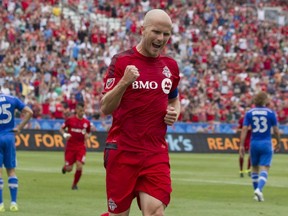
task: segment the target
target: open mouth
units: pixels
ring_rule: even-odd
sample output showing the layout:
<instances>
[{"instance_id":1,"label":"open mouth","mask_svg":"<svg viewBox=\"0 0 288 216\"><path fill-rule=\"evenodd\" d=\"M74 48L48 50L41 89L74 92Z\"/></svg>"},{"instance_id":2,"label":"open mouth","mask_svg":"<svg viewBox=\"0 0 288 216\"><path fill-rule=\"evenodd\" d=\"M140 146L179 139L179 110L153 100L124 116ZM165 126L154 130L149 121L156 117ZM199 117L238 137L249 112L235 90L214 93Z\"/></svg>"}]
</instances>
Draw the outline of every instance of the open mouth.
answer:
<instances>
[{"instance_id":1,"label":"open mouth","mask_svg":"<svg viewBox=\"0 0 288 216\"><path fill-rule=\"evenodd\" d=\"M161 45L160 45L153 43L152 44L153 47L158 49L161 48Z\"/></svg>"}]
</instances>

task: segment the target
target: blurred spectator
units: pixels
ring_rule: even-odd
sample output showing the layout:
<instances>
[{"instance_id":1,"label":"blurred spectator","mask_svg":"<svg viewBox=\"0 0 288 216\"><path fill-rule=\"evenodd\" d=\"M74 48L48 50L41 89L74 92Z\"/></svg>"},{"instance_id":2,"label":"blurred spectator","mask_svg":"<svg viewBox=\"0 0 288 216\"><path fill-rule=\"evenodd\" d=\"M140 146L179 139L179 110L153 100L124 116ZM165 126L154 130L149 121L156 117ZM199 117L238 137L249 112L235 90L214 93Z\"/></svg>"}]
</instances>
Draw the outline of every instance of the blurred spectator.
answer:
<instances>
[{"instance_id":1,"label":"blurred spectator","mask_svg":"<svg viewBox=\"0 0 288 216\"><path fill-rule=\"evenodd\" d=\"M266 90L273 99L271 105L277 111L280 123L287 124L288 108L288 26L283 16L288 17L288 4L282 0L266 1L261 0L241 1L216 0L178 1L82 1L78 0L60 1L55 0L45 1L22 0L24 1L2 1L0 8L0 83L4 91L21 96L35 108L35 118L67 118L75 109L77 102L85 102L86 117L96 119L104 118L99 114L99 104L102 88L102 77L114 54L136 44L138 40L143 17L146 11L153 7L164 8L173 18L173 35L165 52L177 59L182 77L179 87L182 106L181 121L188 122L221 122L236 123L244 107L250 105L252 96L260 90ZM280 21L266 18L266 12L276 7L281 8Z\"/></svg>"}]
</instances>

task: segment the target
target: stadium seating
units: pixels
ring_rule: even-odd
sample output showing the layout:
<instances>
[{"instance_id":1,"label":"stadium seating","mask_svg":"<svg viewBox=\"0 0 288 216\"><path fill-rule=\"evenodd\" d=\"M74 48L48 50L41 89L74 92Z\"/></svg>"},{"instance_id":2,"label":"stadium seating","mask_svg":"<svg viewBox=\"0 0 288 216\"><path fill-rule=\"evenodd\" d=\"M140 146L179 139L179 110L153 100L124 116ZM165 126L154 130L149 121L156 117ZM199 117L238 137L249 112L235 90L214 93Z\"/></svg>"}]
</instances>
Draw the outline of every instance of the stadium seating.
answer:
<instances>
[{"instance_id":1,"label":"stadium seating","mask_svg":"<svg viewBox=\"0 0 288 216\"><path fill-rule=\"evenodd\" d=\"M288 8L284 1L256 1L250 0L248 4L243 1L210 0L208 4L201 0L198 4L193 1L187 1L187 6L180 1L174 1L170 6L164 1L149 1L151 8L163 8L171 15L174 25L172 37L166 52L178 61L182 79L179 88L183 109L179 120L187 125L178 124L169 130L180 132L191 132L199 130L209 130L218 131L234 132L238 120L247 106L251 106L252 95L259 90L265 90L270 94L271 100L270 106L277 111L282 129L287 134L288 113ZM62 112L63 120L73 112L72 97L84 101L87 109L87 117L93 121L100 122L104 120L99 113L99 102L102 86L102 76L114 54L137 44L139 36L139 28L146 9L140 0L135 6L132 1L112 1L101 4L102 1L80 0L58 1L41 1L37 4L27 0L24 5L16 1L2 1L0 22L5 28L1 31L0 54L0 84L5 92L22 97L32 108L36 114L34 118L36 122L44 118L56 119L55 111ZM53 129L49 121L43 119L42 128ZM101 124L95 123L100 131L104 129ZM49 102L44 113L46 98ZM271 33L264 31L267 27L271 29Z\"/></svg>"}]
</instances>

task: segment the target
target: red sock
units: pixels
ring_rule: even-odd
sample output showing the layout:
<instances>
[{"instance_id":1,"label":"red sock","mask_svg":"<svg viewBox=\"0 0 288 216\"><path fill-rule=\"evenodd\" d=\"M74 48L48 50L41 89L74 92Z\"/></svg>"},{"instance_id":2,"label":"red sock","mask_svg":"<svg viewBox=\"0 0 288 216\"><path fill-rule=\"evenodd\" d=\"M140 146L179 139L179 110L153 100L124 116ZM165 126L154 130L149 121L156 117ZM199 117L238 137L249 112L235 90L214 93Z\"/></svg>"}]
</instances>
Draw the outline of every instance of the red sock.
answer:
<instances>
[{"instance_id":1,"label":"red sock","mask_svg":"<svg viewBox=\"0 0 288 216\"><path fill-rule=\"evenodd\" d=\"M73 186L77 185L80 179L82 174L82 170L76 170L75 174L74 175L74 179Z\"/></svg>"},{"instance_id":2,"label":"red sock","mask_svg":"<svg viewBox=\"0 0 288 216\"><path fill-rule=\"evenodd\" d=\"M244 161L243 158L239 157L239 161L240 171L244 170L243 169L243 165Z\"/></svg>"},{"instance_id":3,"label":"red sock","mask_svg":"<svg viewBox=\"0 0 288 216\"><path fill-rule=\"evenodd\" d=\"M104 213L99 216L109 216L109 215L108 211L107 213Z\"/></svg>"},{"instance_id":4,"label":"red sock","mask_svg":"<svg viewBox=\"0 0 288 216\"><path fill-rule=\"evenodd\" d=\"M247 168L249 170L251 166L250 156L249 155Z\"/></svg>"}]
</instances>

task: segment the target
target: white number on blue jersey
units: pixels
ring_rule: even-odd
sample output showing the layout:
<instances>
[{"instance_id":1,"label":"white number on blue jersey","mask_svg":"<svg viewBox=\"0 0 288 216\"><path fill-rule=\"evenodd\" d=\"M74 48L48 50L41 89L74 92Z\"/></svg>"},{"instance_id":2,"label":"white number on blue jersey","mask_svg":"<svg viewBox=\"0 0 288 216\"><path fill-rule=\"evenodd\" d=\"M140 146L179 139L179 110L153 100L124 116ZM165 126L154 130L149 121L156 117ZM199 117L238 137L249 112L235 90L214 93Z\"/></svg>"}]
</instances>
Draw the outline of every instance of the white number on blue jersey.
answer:
<instances>
[{"instance_id":1,"label":"white number on blue jersey","mask_svg":"<svg viewBox=\"0 0 288 216\"><path fill-rule=\"evenodd\" d=\"M10 111L7 109L11 107L11 104L3 104L1 105L0 106L0 115L2 115L0 122L0 124L5 124L9 123L12 119L12 115ZM5 115L5 119L4 117Z\"/></svg>"},{"instance_id":2,"label":"white number on blue jersey","mask_svg":"<svg viewBox=\"0 0 288 216\"><path fill-rule=\"evenodd\" d=\"M253 116L253 124L255 127L252 132L257 133L255 132L264 133L267 131L268 127L267 122L267 118L264 116Z\"/></svg>"}]
</instances>

